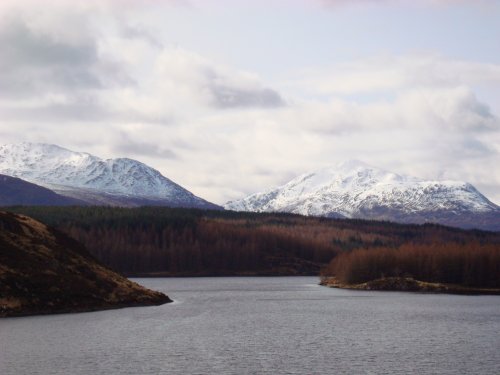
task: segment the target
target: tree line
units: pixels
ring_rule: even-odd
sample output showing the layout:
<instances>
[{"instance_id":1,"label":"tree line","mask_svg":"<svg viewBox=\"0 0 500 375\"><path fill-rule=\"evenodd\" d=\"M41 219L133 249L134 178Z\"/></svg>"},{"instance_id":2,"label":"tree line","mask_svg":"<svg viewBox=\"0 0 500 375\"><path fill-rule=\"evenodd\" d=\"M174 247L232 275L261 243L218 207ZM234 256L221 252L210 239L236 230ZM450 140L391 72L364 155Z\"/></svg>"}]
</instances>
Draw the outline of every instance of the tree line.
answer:
<instances>
[{"instance_id":1,"label":"tree line","mask_svg":"<svg viewBox=\"0 0 500 375\"><path fill-rule=\"evenodd\" d=\"M335 276L341 283L356 284L386 277L410 277L420 281L455 284L471 287L481 287L500 288L500 246L496 244L482 244L476 241L466 243L438 243L424 244L408 243L396 248L357 249L351 252L338 254L322 272L326 276Z\"/></svg>"},{"instance_id":2,"label":"tree line","mask_svg":"<svg viewBox=\"0 0 500 375\"><path fill-rule=\"evenodd\" d=\"M365 262L376 264L389 263L388 269L417 274L414 268L394 266L398 261L393 259L393 253L407 253L406 258L423 257L414 248L428 248L435 252L443 246L447 249L462 246L464 251L490 245L497 248L500 243L500 233L468 231L431 224L421 225L398 224L387 222L306 217L289 214L265 213L248 213L160 207L123 208L111 207L13 207L8 210L28 215L57 228L84 244L93 256L108 266L127 275L302 275L319 274L321 268L326 267L325 272L341 274L348 278L366 279L366 272L361 265L357 268L352 265L364 263L359 259L373 259ZM447 261L432 260L434 269L446 268ZM449 258L463 256L448 249ZM417 263L415 267L427 267L425 263ZM376 254L380 254L380 261L375 261ZM378 269L371 274L382 274ZM391 274L384 268L382 273Z\"/></svg>"}]
</instances>

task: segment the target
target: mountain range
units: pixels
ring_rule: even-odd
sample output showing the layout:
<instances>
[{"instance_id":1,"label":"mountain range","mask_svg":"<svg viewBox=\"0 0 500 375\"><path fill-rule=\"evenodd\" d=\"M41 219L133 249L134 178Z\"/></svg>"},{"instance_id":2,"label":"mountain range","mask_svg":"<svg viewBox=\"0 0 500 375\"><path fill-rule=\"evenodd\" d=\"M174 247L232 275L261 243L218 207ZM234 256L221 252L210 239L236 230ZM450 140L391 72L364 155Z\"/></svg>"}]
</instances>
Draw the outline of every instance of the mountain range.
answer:
<instances>
[{"instance_id":1,"label":"mountain range","mask_svg":"<svg viewBox=\"0 0 500 375\"><path fill-rule=\"evenodd\" d=\"M500 207L490 201L469 183L457 181L430 181L387 171L356 160L351 160L338 165L302 175L281 186L248 196L242 199L228 202L223 207L228 210L258 212L286 212L304 215L337 218L354 218L392 221L404 223L420 223L431 222L464 228L473 228L500 231ZM152 168L138 161L126 158L103 159L85 152L74 152L56 145L37 143L21 143L0 146L0 180L0 205L106 205L132 207L137 206L164 206L209 209L223 209L217 205L198 197Z\"/></svg>"},{"instance_id":2,"label":"mountain range","mask_svg":"<svg viewBox=\"0 0 500 375\"><path fill-rule=\"evenodd\" d=\"M231 210L240 211L269 212L287 212L306 215L340 218L356 218L393 221L407 223L417 223L432 222L465 228L478 228L492 230L500 230L500 208L490 201L469 183L457 181L429 181L386 171L356 160L351 160L338 165L302 175L279 187L251 195L242 199L226 203L224 207Z\"/></svg>"},{"instance_id":3,"label":"mountain range","mask_svg":"<svg viewBox=\"0 0 500 375\"><path fill-rule=\"evenodd\" d=\"M135 206L154 205L210 209L220 209L220 207L194 195L190 192L164 176L158 171L138 161L126 158L108 159L102 159L88 153L71 151L56 145L37 143L21 143L0 146L0 173L10 176L19 178L51 190L60 195L95 205Z\"/></svg>"}]
</instances>

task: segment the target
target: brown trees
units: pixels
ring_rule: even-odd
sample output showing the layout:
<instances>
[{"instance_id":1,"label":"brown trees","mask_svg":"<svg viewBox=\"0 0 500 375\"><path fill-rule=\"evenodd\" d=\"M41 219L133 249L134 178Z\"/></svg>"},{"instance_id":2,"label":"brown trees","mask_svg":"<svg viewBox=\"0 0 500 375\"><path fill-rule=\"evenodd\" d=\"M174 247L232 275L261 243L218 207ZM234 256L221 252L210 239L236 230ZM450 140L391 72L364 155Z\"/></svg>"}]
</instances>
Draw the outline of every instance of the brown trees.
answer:
<instances>
[{"instance_id":1,"label":"brown trees","mask_svg":"<svg viewBox=\"0 0 500 375\"><path fill-rule=\"evenodd\" d=\"M482 244L475 241L468 243L445 242L428 244L407 243L397 248L360 249L347 253L341 254L331 261L328 267L323 271L324 275L334 276L342 282L347 283L360 283L384 277L398 276L408 276L423 281L457 284L466 286L489 287L500 287L500 246L496 244Z\"/></svg>"},{"instance_id":2,"label":"brown trees","mask_svg":"<svg viewBox=\"0 0 500 375\"><path fill-rule=\"evenodd\" d=\"M314 274L338 254L340 254L325 271L339 276L350 282L367 280L374 277L411 275L422 280L456 282L472 285L478 283L493 285L498 282L499 266L496 249L500 248L500 233L468 231L431 224L419 225L406 225L384 222L328 219L276 213L245 213L226 211L214 211L161 207L121 208L113 207L19 207L15 210L57 227L84 244L96 258L115 269L129 275L162 273L176 275Z\"/></svg>"}]
</instances>

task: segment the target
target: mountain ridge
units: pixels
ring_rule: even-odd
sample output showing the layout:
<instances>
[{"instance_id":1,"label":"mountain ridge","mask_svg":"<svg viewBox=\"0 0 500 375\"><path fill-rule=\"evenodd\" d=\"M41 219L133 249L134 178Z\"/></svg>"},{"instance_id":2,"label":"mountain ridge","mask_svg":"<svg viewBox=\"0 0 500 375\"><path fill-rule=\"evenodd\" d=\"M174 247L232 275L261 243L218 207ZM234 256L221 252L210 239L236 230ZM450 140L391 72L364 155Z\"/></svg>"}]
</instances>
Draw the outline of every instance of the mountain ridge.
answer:
<instances>
[{"instance_id":1,"label":"mountain ridge","mask_svg":"<svg viewBox=\"0 0 500 375\"><path fill-rule=\"evenodd\" d=\"M418 223L431 222L468 228L478 227L479 229L500 230L500 208L490 201L472 185L461 181L430 181L387 171L356 160L351 160L332 167L326 167L311 173L305 173L278 187L250 195L240 200L227 202L223 207L237 211L278 212L287 212L311 216L339 217L384 220L408 223Z\"/></svg>"},{"instance_id":2,"label":"mountain ridge","mask_svg":"<svg viewBox=\"0 0 500 375\"><path fill-rule=\"evenodd\" d=\"M187 190L166 177L156 170L139 161L127 158L103 159L85 152L75 152L56 145L49 144L24 142L17 144L9 144L0 146L0 173L25 180L47 188L59 194L84 201L91 204L103 204L127 206L148 205L167 205L177 207L187 207L221 209L220 207L196 196Z\"/></svg>"}]
</instances>

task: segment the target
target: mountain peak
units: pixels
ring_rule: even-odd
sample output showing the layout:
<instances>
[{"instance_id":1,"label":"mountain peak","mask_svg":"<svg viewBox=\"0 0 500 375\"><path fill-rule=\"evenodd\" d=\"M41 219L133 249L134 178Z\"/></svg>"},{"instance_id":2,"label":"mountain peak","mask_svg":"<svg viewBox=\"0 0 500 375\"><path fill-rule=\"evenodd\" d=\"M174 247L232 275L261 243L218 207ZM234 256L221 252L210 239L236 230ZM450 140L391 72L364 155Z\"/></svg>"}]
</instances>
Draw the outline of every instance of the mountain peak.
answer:
<instances>
[{"instance_id":1,"label":"mountain peak","mask_svg":"<svg viewBox=\"0 0 500 375\"><path fill-rule=\"evenodd\" d=\"M427 181L409 176L401 175L371 166L359 160L349 160L334 167L323 168L312 173L304 174L277 188L261 193L253 194L245 198L227 203L224 208L240 211L279 212L288 212L306 215L318 216L359 218L420 223L430 221L473 227L479 225L487 226L477 222L478 216L486 215L488 222L495 219L500 230L500 208L491 202L468 183L457 181Z\"/></svg>"},{"instance_id":2,"label":"mountain peak","mask_svg":"<svg viewBox=\"0 0 500 375\"><path fill-rule=\"evenodd\" d=\"M217 208L219 207L203 200L164 176L158 171L138 161L126 158L110 159L102 159L89 153L75 152L53 144L23 142L23 143L0 146L0 173L18 178L37 184L55 191L60 194L83 200L91 204L134 205L159 205L208 208Z\"/></svg>"}]
</instances>

